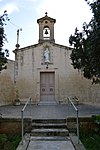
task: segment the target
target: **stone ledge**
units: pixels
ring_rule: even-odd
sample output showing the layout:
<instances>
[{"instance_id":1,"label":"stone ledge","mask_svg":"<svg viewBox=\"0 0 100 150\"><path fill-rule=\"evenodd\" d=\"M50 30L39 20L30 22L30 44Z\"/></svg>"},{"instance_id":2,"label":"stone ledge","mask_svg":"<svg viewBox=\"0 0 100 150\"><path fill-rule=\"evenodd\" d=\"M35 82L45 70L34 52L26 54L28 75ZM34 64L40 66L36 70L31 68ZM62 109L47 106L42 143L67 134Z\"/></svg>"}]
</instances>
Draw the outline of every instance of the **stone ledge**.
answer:
<instances>
[{"instance_id":1,"label":"stone ledge","mask_svg":"<svg viewBox=\"0 0 100 150\"><path fill-rule=\"evenodd\" d=\"M27 150L27 148L29 144L30 140L30 134L25 134L23 142L23 145L21 140L21 142L20 142L16 150Z\"/></svg>"},{"instance_id":2,"label":"stone ledge","mask_svg":"<svg viewBox=\"0 0 100 150\"><path fill-rule=\"evenodd\" d=\"M75 148L75 150L86 150L86 149L80 140L79 139L79 143L78 145L77 136L75 134L71 133L69 135L72 142Z\"/></svg>"}]
</instances>

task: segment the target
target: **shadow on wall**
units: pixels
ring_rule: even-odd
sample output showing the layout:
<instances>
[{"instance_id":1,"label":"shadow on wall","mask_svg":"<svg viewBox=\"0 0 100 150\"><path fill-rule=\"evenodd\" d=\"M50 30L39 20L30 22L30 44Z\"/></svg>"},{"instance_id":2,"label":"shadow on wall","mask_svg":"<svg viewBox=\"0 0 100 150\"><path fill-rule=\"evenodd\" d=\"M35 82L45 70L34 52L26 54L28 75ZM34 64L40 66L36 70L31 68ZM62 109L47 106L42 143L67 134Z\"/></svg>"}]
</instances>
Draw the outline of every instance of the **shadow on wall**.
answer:
<instances>
[{"instance_id":1,"label":"shadow on wall","mask_svg":"<svg viewBox=\"0 0 100 150\"><path fill-rule=\"evenodd\" d=\"M68 80L66 80L66 86L65 90L66 88L66 93L70 94L67 96L76 96L81 100L79 101L83 103L84 102L92 103L91 102L93 103L98 102L99 102L100 96L100 85L95 85L97 84L92 85L92 82L90 80L86 79L79 74L71 74Z\"/></svg>"},{"instance_id":2,"label":"shadow on wall","mask_svg":"<svg viewBox=\"0 0 100 150\"><path fill-rule=\"evenodd\" d=\"M13 104L15 97L15 90L14 83L10 77L10 76L5 73L6 74L0 74L0 105L4 105Z\"/></svg>"},{"instance_id":3,"label":"shadow on wall","mask_svg":"<svg viewBox=\"0 0 100 150\"><path fill-rule=\"evenodd\" d=\"M23 102L27 100L31 95L32 99L34 99L33 95L34 97L34 92L33 94L34 90L35 86L34 87L34 82L31 80L27 78L22 78L24 79L20 79L16 82L16 86L19 91L19 96L21 101Z\"/></svg>"}]
</instances>

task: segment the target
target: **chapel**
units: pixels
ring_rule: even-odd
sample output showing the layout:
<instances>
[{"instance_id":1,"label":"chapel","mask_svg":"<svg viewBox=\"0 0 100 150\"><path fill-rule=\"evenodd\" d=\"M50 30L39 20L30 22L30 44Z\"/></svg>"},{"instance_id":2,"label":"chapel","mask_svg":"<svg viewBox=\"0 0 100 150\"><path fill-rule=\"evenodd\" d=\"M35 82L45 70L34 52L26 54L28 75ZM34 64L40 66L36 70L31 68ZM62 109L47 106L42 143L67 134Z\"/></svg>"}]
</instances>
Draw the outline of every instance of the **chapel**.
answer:
<instances>
[{"instance_id":1,"label":"chapel","mask_svg":"<svg viewBox=\"0 0 100 150\"><path fill-rule=\"evenodd\" d=\"M56 19L49 17L47 13L45 13L45 16L36 20L39 27L39 38L37 44L27 46L27 47L20 48L18 42L16 45L16 49L14 50L15 56L15 61L8 60L8 69L2 72L2 77L0 80L0 84L6 79L6 83L4 84L4 88L6 89L6 94L7 92L6 86L7 87L8 86L9 87L9 91L8 96L5 101L5 94L5 93L2 93L2 103L7 103L11 101L13 99L14 87L18 89L20 99L21 103L25 103L30 96L31 96L33 105L34 104L58 104L63 103L63 104L67 102L67 97L75 97L75 96L79 98L80 102L89 103L99 102L100 98L100 85L92 85L90 80L85 79L82 74L82 73L75 70L71 64L70 53L71 55L72 48L56 43L55 41L54 26L56 22ZM9 101L5 102L7 100Z\"/></svg>"}]
</instances>

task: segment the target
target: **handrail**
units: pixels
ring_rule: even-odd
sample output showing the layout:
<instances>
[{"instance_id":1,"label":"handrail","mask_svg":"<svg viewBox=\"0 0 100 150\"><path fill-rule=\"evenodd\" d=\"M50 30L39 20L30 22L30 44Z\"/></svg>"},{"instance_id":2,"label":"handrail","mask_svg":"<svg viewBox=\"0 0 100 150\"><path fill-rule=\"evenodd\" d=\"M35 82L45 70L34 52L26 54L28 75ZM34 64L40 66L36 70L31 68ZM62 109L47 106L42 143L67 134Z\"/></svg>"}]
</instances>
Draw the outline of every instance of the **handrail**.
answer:
<instances>
[{"instance_id":1,"label":"handrail","mask_svg":"<svg viewBox=\"0 0 100 150\"><path fill-rule=\"evenodd\" d=\"M24 112L29 102L30 106L30 117L31 115L31 97L29 97L29 98L25 104L22 110L21 109L21 114L22 126L22 144L23 146L23 142L24 132Z\"/></svg>"},{"instance_id":2,"label":"handrail","mask_svg":"<svg viewBox=\"0 0 100 150\"><path fill-rule=\"evenodd\" d=\"M2 118L2 113L0 113L0 118Z\"/></svg>"},{"instance_id":3,"label":"handrail","mask_svg":"<svg viewBox=\"0 0 100 150\"><path fill-rule=\"evenodd\" d=\"M67 98L68 100L68 102L70 102L75 110L77 115L77 135L78 139L77 143L79 144L79 122L78 109L69 97Z\"/></svg>"}]
</instances>

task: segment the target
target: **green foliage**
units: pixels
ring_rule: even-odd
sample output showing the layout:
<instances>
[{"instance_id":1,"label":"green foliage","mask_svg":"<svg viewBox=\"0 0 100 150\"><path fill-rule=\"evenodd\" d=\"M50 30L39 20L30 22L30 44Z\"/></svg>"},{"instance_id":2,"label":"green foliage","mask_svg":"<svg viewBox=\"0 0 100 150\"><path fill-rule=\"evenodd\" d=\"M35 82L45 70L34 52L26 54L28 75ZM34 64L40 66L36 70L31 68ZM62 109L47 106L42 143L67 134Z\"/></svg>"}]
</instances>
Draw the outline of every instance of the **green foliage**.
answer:
<instances>
[{"instance_id":1,"label":"green foliage","mask_svg":"<svg viewBox=\"0 0 100 150\"><path fill-rule=\"evenodd\" d=\"M16 89L16 96L15 94L16 98L15 96L15 102L20 102L19 93L18 89Z\"/></svg>"},{"instance_id":2,"label":"green foliage","mask_svg":"<svg viewBox=\"0 0 100 150\"><path fill-rule=\"evenodd\" d=\"M83 129L81 127L80 132L80 138L82 142L87 150L98 150L98 149L100 146L100 135L95 133L96 132L92 133L94 132L91 133L91 131L89 134L85 133Z\"/></svg>"},{"instance_id":3,"label":"green foliage","mask_svg":"<svg viewBox=\"0 0 100 150\"><path fill-rule=\"evenodd\" d=\"M81 138L81 142L82 141L84 145L87 150L98 150L99 147L100 149L100 135L95 134L91 136L84 136L84 138Z\"/></svg>"},{"instance_id":4,"label":"green foliage","mask_svg":"<svg viewBox=\"0 0 100 150\"><path fill-rule=\"evenodd\" d=\"M4 144L7 142L7 136L4 134L0 134L0 149L2 149Z\"/></svg>"},{"instance_id":5,"label":"green foliage","mask_svg":"<svg viewBox=\"0 0 100 150\"><path fill-rule=\"evenodd\" d=\"M6 25L6 23L7 19L9 21L7 13L7 11L4 11L4 13L1 17L0 15L0 73L1 71L1 70L6 69L6 65L5 65L7 62L7 58L6 57L9 56L7 48L6 50L3 50L4 42L7 41L6 36L4 32L4 25ZM5 55L6 53L6 56Z\"/></svg>"},{"instance_id":6,"label":"green foliage","mask_svg":"<svg viewBox=\"0 0 100 150\"><path fill-rule=\"evenodd\" d=\"M16 150L17 147L21 139L20 136L16 135L8 135L8 136L4 134L0 134L0 149L2 149L2 150L6 148L6 150Z\"/></svg>"},{"instance_id":7,"label":"green foliage","mask_svg":"<svg viewBox=\"0 0 100 150\"><path fill-rule=\"evenodd\" d=\"M69 39L69 43L74 47L71 54L72 64L74 68L79 70L83 73L84 77L88 79L92 79L93 82L91 83L100 83L100 1L98 0L93 1L95 2L90 3L89 1L85 0L91 8L93 15L93 17L89 23L90 24L84 23L83 26L83 30L80 32L76 27L74 35L71 35Z\"/></svg>"},{"instance_id":8,"label":"green foliage","mask_svg":"<svg viewBox=\"0 0 100 150\"><path fill-rule=\"evenodd\" d=\"M94 133L100 134L100 115L93 115L92 117L94 121L95 125L94 131L96 132Z\"/></svg>"}]
</instances>

